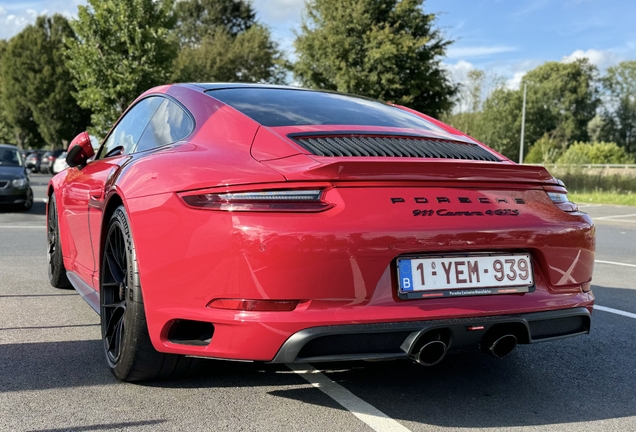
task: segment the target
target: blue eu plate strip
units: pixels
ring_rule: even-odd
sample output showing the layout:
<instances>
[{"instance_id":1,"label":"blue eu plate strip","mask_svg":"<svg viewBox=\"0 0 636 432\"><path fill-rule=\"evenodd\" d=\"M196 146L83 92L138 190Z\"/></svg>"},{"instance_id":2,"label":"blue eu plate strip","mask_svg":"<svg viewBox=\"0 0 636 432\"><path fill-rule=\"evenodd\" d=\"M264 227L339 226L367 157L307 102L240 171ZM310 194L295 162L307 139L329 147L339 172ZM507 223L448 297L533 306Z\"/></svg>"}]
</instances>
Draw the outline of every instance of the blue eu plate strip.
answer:
<instances>
[{"instance_id":1,"label":"blue eu plate strip","mask_svg":"<svg viewBox=\"0 0 636 432\"><path fill-rule=\"evenodd\" d=\"M400 277L399 283L401 291L412 291L413 289L412 277L411 260L401 260L399 263L399 279Z\"/></svg>"}]
</instances>

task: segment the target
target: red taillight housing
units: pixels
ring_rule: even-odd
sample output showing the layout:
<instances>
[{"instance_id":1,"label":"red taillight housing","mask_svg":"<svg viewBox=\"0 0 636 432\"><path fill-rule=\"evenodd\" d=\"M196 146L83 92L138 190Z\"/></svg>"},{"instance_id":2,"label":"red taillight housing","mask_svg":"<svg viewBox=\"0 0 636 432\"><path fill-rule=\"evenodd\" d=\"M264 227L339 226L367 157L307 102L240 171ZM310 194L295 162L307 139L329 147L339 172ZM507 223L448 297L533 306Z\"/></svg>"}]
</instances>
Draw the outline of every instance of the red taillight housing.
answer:
<instances>
[{"instance_id":1,"label":"red taillight housing","mask_svg":"<svg viewBox=\"0 0 636 432\"><path fill-rule=\"evenodd\" d=\"M237 192L202 193L196 194L182 194L181 198L188 206L201 209L227 211L304 212L320 212L335 206L323 200L324 189L285 189Z\"/></svg>"},{"instance_id":2,"label":"red taillight housing","mask_svg":"<svg viewBox=\"0 0 636 432\"><path fill-rule=\"evenodd\" d=\"M296 300L259 300L237 299L214 299L208 303L207 307L211 308L232 310L241 311L293 311L301 301Z\"/></svg>"}]
</instances>

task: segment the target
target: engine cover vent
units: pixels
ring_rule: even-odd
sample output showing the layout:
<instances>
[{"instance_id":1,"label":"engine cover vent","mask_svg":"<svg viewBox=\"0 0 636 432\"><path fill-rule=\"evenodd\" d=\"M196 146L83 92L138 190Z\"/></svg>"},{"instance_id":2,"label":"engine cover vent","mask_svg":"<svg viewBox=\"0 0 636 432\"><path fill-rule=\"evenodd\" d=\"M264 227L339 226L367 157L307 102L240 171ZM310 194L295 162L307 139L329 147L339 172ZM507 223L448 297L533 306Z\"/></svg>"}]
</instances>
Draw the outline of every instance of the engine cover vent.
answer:
<instances>
[{"instance_id":1,"label":"engine cover vent","mask_svg":"<svg viewBox=\"0 0 636 432\"><path fill-rule=\"evenodd\" d=\"M333 157L406 157L475 160L495 162L501 162L499 158L476 144L450 140L415 136L366 134L335 134L333 135L290 135L288 136L305 149L318 156Z\"/></svg>"}]
</instances>

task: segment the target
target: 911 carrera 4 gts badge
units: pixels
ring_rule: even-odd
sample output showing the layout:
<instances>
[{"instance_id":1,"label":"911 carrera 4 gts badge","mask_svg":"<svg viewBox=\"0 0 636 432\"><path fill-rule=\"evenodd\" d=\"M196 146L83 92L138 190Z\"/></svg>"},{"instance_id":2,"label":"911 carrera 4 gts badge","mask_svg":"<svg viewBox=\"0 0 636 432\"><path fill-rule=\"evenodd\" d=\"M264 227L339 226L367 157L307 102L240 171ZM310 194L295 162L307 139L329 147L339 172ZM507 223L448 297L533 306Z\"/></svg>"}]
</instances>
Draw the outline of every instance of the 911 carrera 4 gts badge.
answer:
<instances>
[{"instance_id":1,"label":"911 carrera 4 gts badge","mask_svg":"<svg viewBox=\"0 0 636 432\"><path fill-rule=\"evenodd\" d=\"M501 209L481 211L449 211L446 209L440 209L436 211L432 210L426 210L415 209L413 212L413 216L435 216L433 215L442 216L519 216L519 210L515 209Z\"/></svg>"},{"instance_id":2,"label":"911 carrera 4 gts badge","mask_svg":"<svg viewBox=\"0 0 636 432\"><path fill-rule=\"evenodd\" d=\"M426 217L437 216L518 216L520 213L518 209L503 208L505 209L472 210L468 211L450 211L446 209L416 209L412 210L413 216L422 216ZM457 197L456 202L463 204L481 203L482 204L505 204L512 203L520 205L526 202L521 198L513 198L497 197L493 199L485 197L479 197L474 201L467 197ZM418 204L427 204L431 202L425 197L415 197L414 202ZM441 203L452 203L451 199L447 197L436 197L434 202ZM395 197L391 199L392 204L406 203L405 199L401 197Z\"/></svg>"}]
</instances>

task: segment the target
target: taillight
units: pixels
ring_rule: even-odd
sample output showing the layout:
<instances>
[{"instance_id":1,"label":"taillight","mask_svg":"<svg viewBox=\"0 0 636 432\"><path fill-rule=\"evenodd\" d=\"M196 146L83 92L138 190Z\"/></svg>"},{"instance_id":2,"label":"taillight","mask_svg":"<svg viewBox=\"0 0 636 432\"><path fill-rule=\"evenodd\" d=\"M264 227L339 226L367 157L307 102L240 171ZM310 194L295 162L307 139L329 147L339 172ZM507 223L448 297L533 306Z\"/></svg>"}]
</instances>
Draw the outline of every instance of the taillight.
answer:
<instances>
[{"instance_id":1,"label":"taillight","mask_svg":"<svg viewBox=\"0 0 636 432\"><path fill-rule=\"evenodd\" d=\"M570 201L567 196L567 191L564 186L545 186L544 189L553 203L561 210L567 212L575 212L579 210L578 206L574 203ZM560 182L561 185L564 183Z\"/></svg>"},{"instance_id":2,"label":"taillight","mask_svg":"<svg viewBox=\"0 0 636 432\"><path fill-rule=\"evenodd\" d=\"M298 212L318 212L330 209L334 205L323 200L324 189L287 189L283 190L274 190L239 192L209 193L185 195L180 196L186 204L192 207L211 210L232 211L267 211Z\"/></svg>"},{"instance_id":3,"label":"taillight","mask_svg":"<svg viewBox=\"0 0 636 432\"><path fill-rule=\"evenodd\" d=\"M259 300L237 299L215 299L208 303L207 307L211 308L244 311L293 311L301 301L296 300Z\"/></svg>"}]
</instances>

